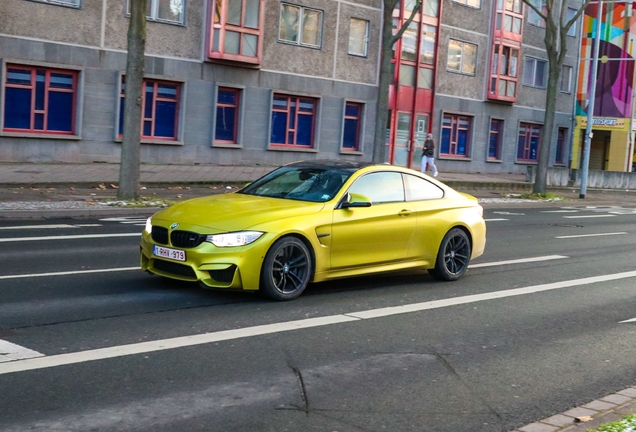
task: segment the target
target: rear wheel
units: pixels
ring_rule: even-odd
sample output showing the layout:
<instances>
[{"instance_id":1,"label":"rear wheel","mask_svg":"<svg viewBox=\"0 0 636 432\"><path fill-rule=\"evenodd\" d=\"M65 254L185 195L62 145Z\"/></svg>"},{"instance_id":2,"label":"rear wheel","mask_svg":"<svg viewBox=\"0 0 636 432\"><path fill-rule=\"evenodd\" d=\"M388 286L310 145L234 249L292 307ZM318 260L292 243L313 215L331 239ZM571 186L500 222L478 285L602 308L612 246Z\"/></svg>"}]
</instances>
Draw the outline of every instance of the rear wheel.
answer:
<instances>
[{"instance_id":1,"label":"rear wheel","mask_svg":"<svg viewBox=\"0 0 636 432\"><path fill-rule=\"evenodd\" d=\"M266 255L261 272L261 291L269 298L280 301L291 300L299 296L305 289L309 282L313 265L311 255L306 245L300 240L294 237L284 237L274 243Z\"/></svg>"},{"instance_id":2,"label":"rear wheel","mask_svg":"<svg viewBox=\"0 0 636 432\"><path fill-rule=\"evenodd\" d=\"M445 236L441 243L436 260L436 265L434 269L428 269L429 273L434 277L441 280L451 281L459 279L465 272L468 266L471 254L471 245L467 234L462 229L456 228L452 228Z\"/></svg>"}]
</instances>

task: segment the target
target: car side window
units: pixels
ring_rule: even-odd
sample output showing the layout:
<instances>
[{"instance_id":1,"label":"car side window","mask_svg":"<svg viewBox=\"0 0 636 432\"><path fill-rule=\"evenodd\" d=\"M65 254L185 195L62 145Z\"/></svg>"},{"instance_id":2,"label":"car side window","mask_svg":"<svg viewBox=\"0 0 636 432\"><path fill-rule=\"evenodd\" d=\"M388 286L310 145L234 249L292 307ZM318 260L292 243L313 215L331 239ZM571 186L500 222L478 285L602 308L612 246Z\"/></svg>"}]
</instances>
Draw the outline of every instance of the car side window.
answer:
<instances>
[{"instance_id":1,"label":"car side window","mask_svg":"<svg viewBox=\"0 0 636 432\"><path fill-rule=\"evenodd\" d=\"M424 200L439 199L444 196L444 191L436 185L424 179L417 176L405 174L404 176L404 180L406 192L406 197L407 201L417 201Z\"/></svg>"},{"instance_id":2,"label":"car side window","mask_svg":"<svg viewBox=\"0 0 636 432\"><path fill-rule=\"evenodd\" d=\"M365 175L356 180L347 192L351 193L363 195L369 198L373 204L393 202L403 202L405 199L404 187L401 174L396 172L377 172Z\"/></svg>"}]
</instances>

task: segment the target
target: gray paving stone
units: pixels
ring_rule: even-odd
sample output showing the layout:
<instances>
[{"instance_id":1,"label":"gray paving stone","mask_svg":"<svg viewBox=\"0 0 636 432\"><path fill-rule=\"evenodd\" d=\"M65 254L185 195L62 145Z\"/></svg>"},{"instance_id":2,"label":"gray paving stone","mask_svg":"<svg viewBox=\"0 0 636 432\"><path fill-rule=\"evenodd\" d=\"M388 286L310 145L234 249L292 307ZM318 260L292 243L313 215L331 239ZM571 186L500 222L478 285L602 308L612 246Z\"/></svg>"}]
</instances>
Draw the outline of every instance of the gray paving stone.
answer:
<instances>
[{"instance_id":1,"label":"gray paving stone","mask_svg":"<svg viewBox=\"0 0 636 432\"><path fill-rule=\"evenodd\" d=\"M561 427L574 424L574 418L569 416L567 416L560 414L558 414L542 420L540 422L545 423L556 426Z\"/></svg>"},{"instance_id":2,"label":"gray paving stone","mask_svg":"<svg viewBox=\"0 0 636 432\"><path fill-rule=\"evenodd\" d=\"M553 432L558 431L559 427L537 422L523 427L519 429L520 431L525 432Z\"/></svg>"},{"instance_id":3,"label":"gray paving stone","mask_svg":"<svg viewBox=\"0 0 636 432\"><path fill-rule=\"evenodd\" d=\"M590 409L582 408L583 407L579 407L572 409L565 412L562 414L564 415L576 418L576 417L589 416L593 416L598 413L598 411Z\"/></svg>"},{"instance_id":4,"label":"gray paving stone","mask_svg":"<svg viewBox=\"0 0 636 432\"><path fill-rule=\"evenodd\" d=\"M601 400L596 400L584 405L581 407L586 408L598 411L603 411L611 409L619 405L617 404L616 404Z\"/></svg>"},{"instance_id":5,"label":"gray paving stone","mask_svg":"<svg viewBox=\"0 0 636 432\"><path fill-rule=\"evenodd\" d=\"M617 394L613 394L607 396L600 399L601 401L613 403L619 405L621 405L628 402L632 400L630 397Z\"/></svg>"}]
</instances>

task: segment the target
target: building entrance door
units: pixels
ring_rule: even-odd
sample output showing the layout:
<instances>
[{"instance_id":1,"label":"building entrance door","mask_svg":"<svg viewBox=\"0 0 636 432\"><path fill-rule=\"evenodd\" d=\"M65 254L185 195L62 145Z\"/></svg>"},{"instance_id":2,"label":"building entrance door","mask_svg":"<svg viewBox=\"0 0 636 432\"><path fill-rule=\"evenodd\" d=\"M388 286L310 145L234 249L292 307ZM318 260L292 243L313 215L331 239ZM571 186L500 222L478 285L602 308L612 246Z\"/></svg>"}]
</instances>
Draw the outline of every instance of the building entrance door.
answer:
<instances>
[{"instance_id":1,"label":"building entrance door","mask_svg":"<svg viewBox=\"0 0 636 432\"><path fill-rule=\"evenodd\" d=\"M411 121L412 117L410 113L398 112L397 115L397 125L394 144L392 148L393 152L392 159L392 164L398 166L402 166L406 167L409 161L408 157L410 152L411 144L410 136L411 130Z\"/></svg>"},{"instance_id":2,"label":"building entrance door","mask_svg":"<svg viewBox=\"0 0 636 432\"><path fill-rule=\"evenodd\" d=\"M422 150L423 146L428 130L428 115L420 114L416 114L416 122L414 132L414 138L412 147L411 158L411 162L410 167L414 169L421 168L421 162Z\"/></svg>"}]
</instances>

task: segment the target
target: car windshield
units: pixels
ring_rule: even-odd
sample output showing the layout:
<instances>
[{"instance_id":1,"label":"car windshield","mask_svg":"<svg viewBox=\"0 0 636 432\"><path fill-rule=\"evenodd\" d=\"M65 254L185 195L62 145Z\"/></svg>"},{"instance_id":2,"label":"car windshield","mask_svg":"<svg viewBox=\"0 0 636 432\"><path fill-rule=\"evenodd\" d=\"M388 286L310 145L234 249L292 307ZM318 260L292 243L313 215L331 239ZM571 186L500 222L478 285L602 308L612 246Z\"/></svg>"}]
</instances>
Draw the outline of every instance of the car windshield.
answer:
<instances>
[{"instance_id":1,"label":"car windshield","mask_svg":"<svg viewBox=\"0 0 636 432\"><path fill-rule=\"evenodd\" d=\"M279 168L250 184L237 193L259 196L315 202L325 202L331 200L338 192L344 183L352 174L354 170L323 167L297 166L289 166Z\"/></svg>"}]
</instances>

